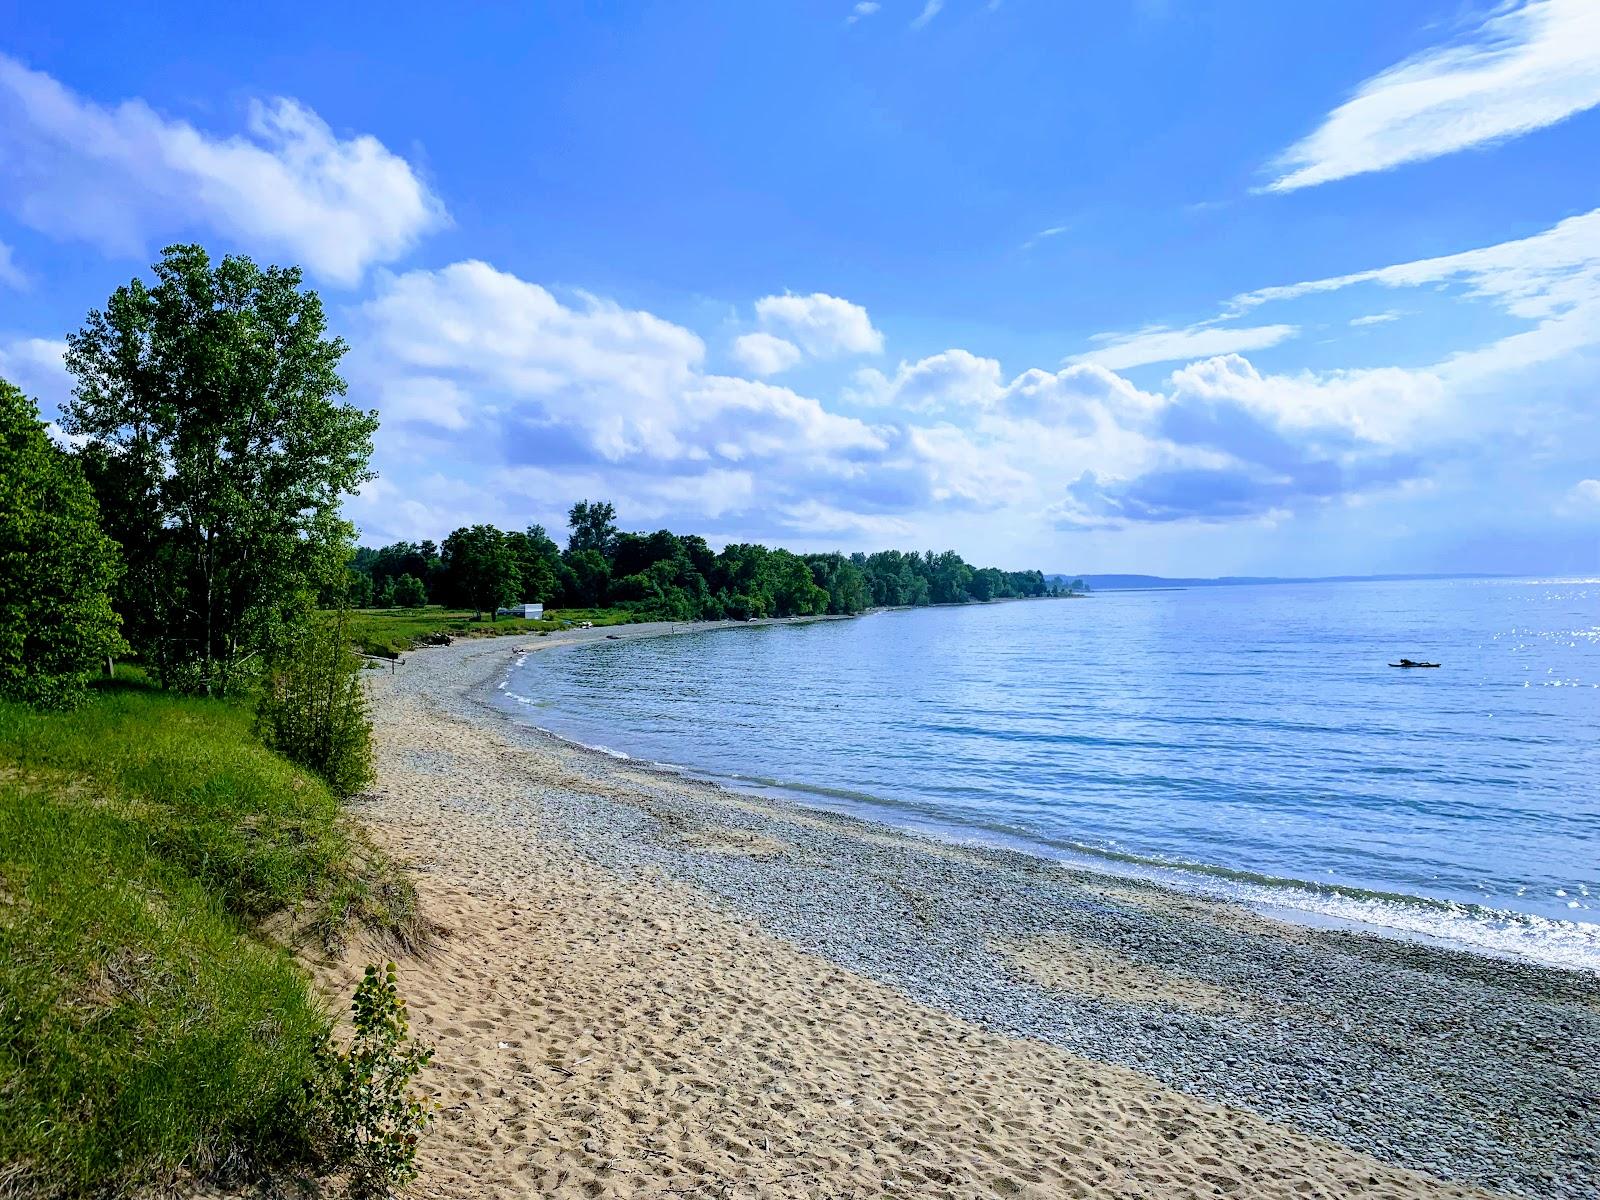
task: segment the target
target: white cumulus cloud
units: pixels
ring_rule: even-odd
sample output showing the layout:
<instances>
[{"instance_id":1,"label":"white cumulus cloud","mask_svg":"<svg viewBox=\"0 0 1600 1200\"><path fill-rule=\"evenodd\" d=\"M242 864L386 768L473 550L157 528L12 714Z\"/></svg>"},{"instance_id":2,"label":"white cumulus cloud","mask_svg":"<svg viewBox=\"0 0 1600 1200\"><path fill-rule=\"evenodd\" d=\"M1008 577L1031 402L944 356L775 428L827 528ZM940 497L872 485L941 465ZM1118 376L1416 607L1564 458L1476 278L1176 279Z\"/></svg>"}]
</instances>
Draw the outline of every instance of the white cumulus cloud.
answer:
<instances>
[{"instance_id":1,"label":"white cumulus cloud","mask_svg":"<svg viewBox=\"0 0 1600 1200\"><path fill-rule=\"evenodd\" d=\"M24 223L50 235L83 239L113 253L144 254L152 241L199 227L221 233L252 253L286 257L332 283L353 285L372 264L393 261L408 251L421 236L449 221L442 203L409 163L369 134L340 138L318 114L289 98L251 102L244 133L220 137L159 113L137 98L108 107L74 93L53 78L0 54L0 153L8 180L0 199Z\"/></svg>"},{"instance_id":2,"label":"white cumulus cloud","mask_svg":"<svg viewBox=\"0 0 1600 1200\"><path fill-rule=\"evenodd\" d=\"M63 358L68 346L63 341L27 336L0 343L0 376L19 388L39 403L41 410L47 415L66 401L71 391L73 381L65 366Z\"/></svg>"},{"instance_id":3,"label":"white cumulus cloud","mask_svg":"<svg viewBox=\"0 0 1600 1200\"><path fill-rule=\"evenodd\" d=\"M758 375L765 376L779 373L798 364L803 356L801 349L788 340L766 332L755 332L742 335L735 340L732 351L736 360L748 370Z\"/></svg>"},{"instance_id":4,"label":"white cumulus cloud","mask_svg":"<svg viewBox=\"0 0 1600 1200\"><path fill-rule=\"evenodd\" d=\"M1532 0L1498 7L1465 41L1424 51L1364 82L1317 130L1285 152L1273 166L1281 173L1268 186L1271 191L1288 191L1420 161L1526 134L1600 104L1600 5L1593 0Z\"/></svg>"},{"instance_id":5,"label":"white cumulus cloud","mask_svg":"<svg viewBox=\"0 0 1600 1200\"><path fill-rule=\"evenodd\" d=\"M913 362L901 362L892 378L875 368L864 368L855 375L853 388L846 394L857 403L894 406L921 412L990 408L1003 391L1000 362L956 348Z\"/></svg>"},{"instance_id":6,"label":"white cumulus cloud","mask_svg":"<svg viewBox=\"0 0 1600 1200\"><path fill-rule=\"evenodd\" d=\"M524 437L529 454L554 452L588 461L733 462L787 454L796 460L873 449L882 443L861 421L827 412L816 400L770 383L703 372L705 345L695 333L659 317L586 294L567 304L545 288L477 260L381 278L376 295L359 310L367 329L351 369L363 386L373 390L385 418L423 423L449 430L498 430L500 438Z\"/></svg>"},{"instance_id":7,"label":"white cumulus cloud","mask_svg":"<svg viewBox=\"0 0 1600 1200\"><path fill-rule=\"evenodd\" d=\"M1343 431L1366 442L1385 445L1407 442L1436 420L1447 404L1448 391L1438 375L1431 371L1388 368L1263 375L1253 364L1239 355L1226 355L1189 365L1173 373L1168 384L1177 397L1210 401L1226 400L1285 432Z\"/></svg>"},{"instance_id":8,"label":"white cumulus cloud","mask_svg":"<svg viewBox=\"0 0 1600 1200\"><path fill-rule=\"evenodd\" d=\"M865 308L844 299L818 292L803 296L790 293L763 297L754 304L757 316L765 328L802 347L807 353L819 358L832 358L855 354L876 354L883 349L883 336L873 325Z\"/></svg>"}]
</instances>

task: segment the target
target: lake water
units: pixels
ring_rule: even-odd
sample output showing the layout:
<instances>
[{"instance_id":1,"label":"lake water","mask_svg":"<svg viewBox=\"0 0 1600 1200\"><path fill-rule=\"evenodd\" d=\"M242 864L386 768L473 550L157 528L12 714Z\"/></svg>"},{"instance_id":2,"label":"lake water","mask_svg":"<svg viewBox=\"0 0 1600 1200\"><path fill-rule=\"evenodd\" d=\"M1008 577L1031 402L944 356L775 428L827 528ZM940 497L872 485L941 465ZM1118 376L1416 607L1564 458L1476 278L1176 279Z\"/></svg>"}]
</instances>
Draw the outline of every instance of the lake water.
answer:
<instances>
[{"instance_id":1,"label":"lake water","mask_svg":"<svg viewBox=\"0 0 1600 1200\"><path fill-rule=\"evenodd\" d=\"M745 790L767 791L951 839L1000 844L1323 920L1352 921L1600 971L1600 580L1460 581L1221 587L881 613L850 621L739 627L662 639L601 642L525 657L504 685L509 710L573 741L683 768ZM1442 662L1441 670L1391 670L1401 656Z\"/></svg>"}]
</instances>

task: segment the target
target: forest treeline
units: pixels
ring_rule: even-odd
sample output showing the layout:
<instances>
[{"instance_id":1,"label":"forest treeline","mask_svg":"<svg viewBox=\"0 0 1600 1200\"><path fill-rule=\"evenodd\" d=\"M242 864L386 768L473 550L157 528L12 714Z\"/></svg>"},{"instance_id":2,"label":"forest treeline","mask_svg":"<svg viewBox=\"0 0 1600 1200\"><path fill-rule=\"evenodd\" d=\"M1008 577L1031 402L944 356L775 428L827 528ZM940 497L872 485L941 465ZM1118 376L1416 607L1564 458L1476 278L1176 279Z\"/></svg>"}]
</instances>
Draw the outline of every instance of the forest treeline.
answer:
<instances>
[{"instance_id":1,"label":"forest treeline","mask_svg":"<svg viewBox=\"0 0 1600 1200\"><path fill-rule=\"evenodd\" d=\"M618 531L613 504L580 500L569 510L567 544L563 549L540 524L515 532L481 524L457 529L442 542L400 542L377 549L361 547L352 558L349 601L355 607L418 607L431 602L492 613L499 607L525 601L565 608L616 607L650 619L687 620L859 613L870 608L962 603L1057 594L1041 572L972 567L953 551L800 554L758 544L736 543L714 552L703 537L669 532L635 533Z\"/></svg>"}]
</instances>

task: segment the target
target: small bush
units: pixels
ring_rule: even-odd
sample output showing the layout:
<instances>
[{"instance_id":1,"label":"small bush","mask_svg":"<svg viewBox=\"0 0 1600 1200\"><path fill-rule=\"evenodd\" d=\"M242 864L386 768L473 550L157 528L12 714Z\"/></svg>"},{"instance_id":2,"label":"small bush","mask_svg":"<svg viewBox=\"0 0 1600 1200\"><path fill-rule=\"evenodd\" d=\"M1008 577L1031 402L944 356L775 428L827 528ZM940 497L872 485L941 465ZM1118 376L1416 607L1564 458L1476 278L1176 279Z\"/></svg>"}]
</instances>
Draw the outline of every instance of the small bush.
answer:
<instances>
[{"instance_id":1,"label":"small bush","mask_svg":"<svg viewBox=\"0 0 1600 1200\"><path fill-rule=\"evenodd\" d=\"M371 727L362 679L362 660L351 650L347 611L342 609L311 618L301 636L286 640L269 664L257 710L256 732L268 746L320 776L340 799L348 799L373 779Z\"/></svg>"},{"instance_id":2,"label":"small bush","mask_svg":"<svg viewBox=\"0 0 1600 1200\"><path fill-rule=\"evenodd\" d=\"M354 1035L348 1049L340 1051L325 1039L317 1053L321 1068L312 1099L331 1141L330 1154L335 1163L348 1167L350 1195L362 1199L386 1197L415 1178L418 1140L433 1116L426 1102L409 1093L409 1083L433 1057L433 1048L410 1043L405 1002L398 994L395 963L390 962L382 973L370 964L354 995L351 1008Z\"/></svg>"}]
</instances>

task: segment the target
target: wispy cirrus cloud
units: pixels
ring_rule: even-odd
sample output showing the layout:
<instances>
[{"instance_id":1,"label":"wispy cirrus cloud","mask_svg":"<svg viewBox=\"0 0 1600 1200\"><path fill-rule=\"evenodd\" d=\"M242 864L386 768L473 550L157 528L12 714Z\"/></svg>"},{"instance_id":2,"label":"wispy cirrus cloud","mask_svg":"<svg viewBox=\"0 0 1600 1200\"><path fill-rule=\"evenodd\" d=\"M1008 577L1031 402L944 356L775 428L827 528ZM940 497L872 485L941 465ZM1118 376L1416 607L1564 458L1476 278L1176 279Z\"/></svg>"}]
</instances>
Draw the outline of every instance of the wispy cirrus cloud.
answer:
<instances>
[{"instance_id":1,"label":"wispy cirrus cloud","mask_svg":"<svg viewBox=\"0 0 1600 1200\"><path fill-rule=\"evenodd\" d=\"M1586 346L1600 344L1600 209L1566 219L1541 233L1476 249L1315 280L1259 289L1233 297L1225 308L1234 317L1266 304L1368 284L1393 289L1458 284L1466 297L1487 300L1510 315L1534 323L1532 327L1485 345L1457 352L1440 364L1440 369L1455 377L1477 376L1549 361Z\"/></svg>"},{"instance_id":2,"label":"wispy cirrus cloud","mask_svg":"<svg viewBox=\"0 0 1600 1200\"><path fill-rule=\"evenodd\" d=\"M0 284L19 289L26 287L29 280L26 275L16 263L11 247L4 242L0 242Z\"/></svg>"},{"instance_id":3,"label":"wispy cirrus cloud","mask_svg":"<svg viewBox=\"0 0 1600 1200\"><path fill-rule=\"evenodd\" d=\"M859 0L853 7L846 19L846 24L854 24L865 18L873 15L879 11L881 5L873 0Z\"/></svg>"},{"instance_id":4,"label":"wispy cirrus cloud","mask_svg":"<svg viewBox=\"0 0 1600 1200\"><path fill-rule=\"evenodd\" d=\"M314 111L288 98L251 102L244 133L218 136L160 114L139 99L106 106L75 93L51 77L0 53L0 154L7 176L0 202L25 224L49 235L85 240L115 254L143 255L157 238L181 236L197 228L219 233L256 252L286 255L328 282L356 284L371 265L396 260L427 233L449 222L445 207L413 166L370 135L339 137Z\"/></svg>"},{"instance_id":5,"label":"wispy cirrus cloud","mask_svg":"<svg viewBox=\"0 0 1600 1200\"><path fill-rule=\"evenodd\" d=\"M1041 229L1022 243L1019 249L1026 250L1031 249L1042 242L1059 236L1070 229L1070 225L1058 225Z\"/></svg>"},{"instance_id":6,"label":"wispy cirrus cloud","mask_svg":"<svg viewBox=\"0 0 1600 1200\"><path fill-rule=\"evenodd\" d=\"M1591 0L1529 0L1497 9L1460 42L1426 50L1367 80L1311 134L1287 150L1272 165L1277 174L1266 190L1286 192L1429 159L1527 134L1600 104L1600 5Z\"/></svg>"},{"instance_id":7,"label":"wispy cirrus cloud","mask_svg":"<svg viewBox=\"0 0 1600 1200\"><path fill-rule=\"evenodd\" d=\"M927 26L942 11L944 4L944 0L927 0L918 14L910 23L910 29L919 30Z\"/></svg>"},{"instance_id":8,"label":"wispy cirrus cloud","mask_svg":"<svg viewBox=\"0 0 1600 1200\"><path fill-rule=\"evenodd\" d=\"M1217 355L1260 350L1275 346L1297 335L1298 326L1287 324L1248 326L1222 326L1206 323L1178 329L1155 326L1129 334L1100 334L1091 339L1100 344L1098 348L1072 357L1065 361L1092 363L1114 370L1121 370L1146 364L1203 358Z\"/></svg>"}]
</instances>

